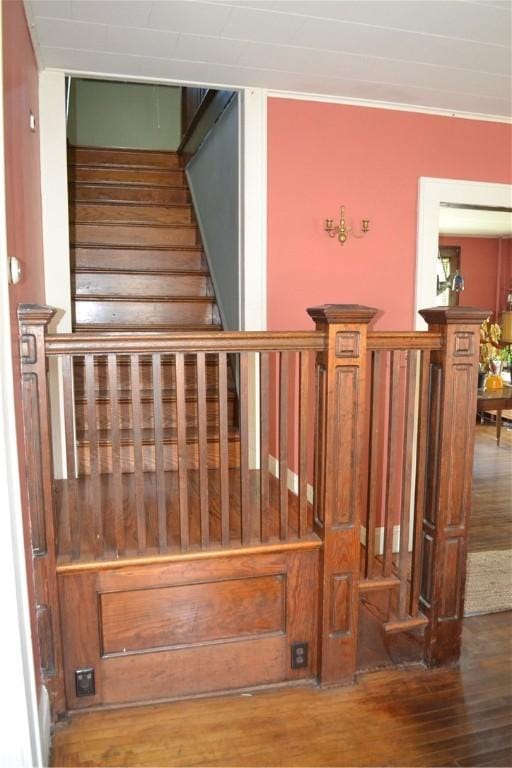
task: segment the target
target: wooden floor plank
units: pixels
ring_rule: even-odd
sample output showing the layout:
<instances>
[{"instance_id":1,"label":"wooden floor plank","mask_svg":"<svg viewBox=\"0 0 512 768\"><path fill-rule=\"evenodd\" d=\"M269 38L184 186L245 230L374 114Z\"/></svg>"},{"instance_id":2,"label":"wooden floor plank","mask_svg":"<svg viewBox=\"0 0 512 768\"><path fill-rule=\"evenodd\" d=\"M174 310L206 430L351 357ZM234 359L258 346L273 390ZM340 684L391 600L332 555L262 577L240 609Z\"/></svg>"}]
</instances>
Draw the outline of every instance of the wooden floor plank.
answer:
<instances>
[{"instance_id":1,"label":"wooden floor plank","mask_svg":"<svg viewBox=\"0 0 512 768\"><path fill-rule=\"evenodd\" d=\"M417 666L362 675L355 686L324 690L309 686L201 699L71 716L70 725L59 726L54 737L52 766L274 766L378 766L446 766L509 765L512 754L511 703L512 678L511 651L512 612L468 618L464 622L464 649L460 667L430 670Z\"/></svg>"}]
</instances>

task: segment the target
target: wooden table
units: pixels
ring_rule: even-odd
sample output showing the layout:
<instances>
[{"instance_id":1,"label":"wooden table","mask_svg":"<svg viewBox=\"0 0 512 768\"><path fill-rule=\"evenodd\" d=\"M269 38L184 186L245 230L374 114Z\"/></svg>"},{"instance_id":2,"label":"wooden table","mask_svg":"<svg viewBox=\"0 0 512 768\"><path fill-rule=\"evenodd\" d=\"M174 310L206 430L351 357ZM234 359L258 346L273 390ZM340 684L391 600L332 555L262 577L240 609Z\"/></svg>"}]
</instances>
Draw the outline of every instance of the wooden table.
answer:
<instances>
[{"instance_id":1,"label":"wooden table","mask_svg":"<svg viewBox=\"0 0 512 768\"><path fill-rule=\"evenodd\" d=\"M496 411L496 435L497 445L499 446L500 442L502 410L512 408L512 386L505 385L503 388L490 390L478 389L477 402L477 411Z\"/></svg>"}]
</instances>

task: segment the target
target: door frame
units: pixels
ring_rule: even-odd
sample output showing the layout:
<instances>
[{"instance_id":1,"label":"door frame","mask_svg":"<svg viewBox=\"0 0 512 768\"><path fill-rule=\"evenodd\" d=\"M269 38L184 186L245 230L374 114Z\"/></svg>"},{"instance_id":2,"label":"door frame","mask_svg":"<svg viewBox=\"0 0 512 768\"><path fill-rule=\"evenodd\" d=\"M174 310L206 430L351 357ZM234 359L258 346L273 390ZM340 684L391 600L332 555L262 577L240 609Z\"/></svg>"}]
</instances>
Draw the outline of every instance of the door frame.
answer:
<instances>
[{"instance_id":1,"label":"door frame","mask_svg":"<svg viewBox=\"0 0 512 768\"><path fill-rule=\"evenodd\" d=\"M495 207L510 207L512 198L512 185L500 183L427 177L420 177L418 195L417 240L416 280L414 322L417 330L426 330L427 325L417 312L421 309L436 306L436 272L439 232L439 207L441 203L484 205Z\"/></svg>"}]
</instances>

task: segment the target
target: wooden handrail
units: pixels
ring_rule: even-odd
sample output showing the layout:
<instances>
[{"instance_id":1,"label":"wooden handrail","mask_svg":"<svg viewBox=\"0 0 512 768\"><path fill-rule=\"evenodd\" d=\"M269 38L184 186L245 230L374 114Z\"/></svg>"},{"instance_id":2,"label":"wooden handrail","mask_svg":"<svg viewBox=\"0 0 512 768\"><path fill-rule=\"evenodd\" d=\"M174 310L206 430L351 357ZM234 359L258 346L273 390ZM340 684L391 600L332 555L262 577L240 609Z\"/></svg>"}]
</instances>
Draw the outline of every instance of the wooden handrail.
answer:
<instances>
[{"instance_id":1,"label":"wooden handrail","mask_svg":"<svg viewBox=\"0 0 512 768\"><path fill-rule=\"evenodd\" d=\"M380 332L369 332L367 336L367 348L369 351L392 350L438 350L442 349L442 334L433 332L421 331L412 332L406 331L382 331Z\"/></svg>"},{"instance_id":2,"label":"wooden handrail","mask_svg":"<svg viewBox=\"0 0 512 768\"><path fill-rule=\"evenodd\" d=\"M69 334L47 335L46 340L46 351L48 356L94 354L105 354L111 352L130 354L141 354L209 351L213 352L268 351L323 351L326 346L326 333L311 331L287 332L223 332L155 334L151 333L119 334Z\"/></svg>"}]
</instances>

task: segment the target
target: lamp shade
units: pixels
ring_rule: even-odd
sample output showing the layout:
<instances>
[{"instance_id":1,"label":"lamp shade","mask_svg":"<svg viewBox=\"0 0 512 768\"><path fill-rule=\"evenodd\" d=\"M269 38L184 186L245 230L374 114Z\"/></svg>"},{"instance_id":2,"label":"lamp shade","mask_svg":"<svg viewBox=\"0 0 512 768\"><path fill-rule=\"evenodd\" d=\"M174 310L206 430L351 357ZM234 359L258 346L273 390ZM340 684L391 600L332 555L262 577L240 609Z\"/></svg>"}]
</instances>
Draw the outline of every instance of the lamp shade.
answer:
<instances>
[{"instance_id":1,"label":"lamp shade","mask_svg":"<svg viewBox=\"0 0 512 768\"><path fill-rule=\"evenodd\" d=\"M501 320L501 326L502 332L501 337L501 341L507 343L512 343L512 311L506 311L502 313Z\"/></svg>"}]
</instances>

